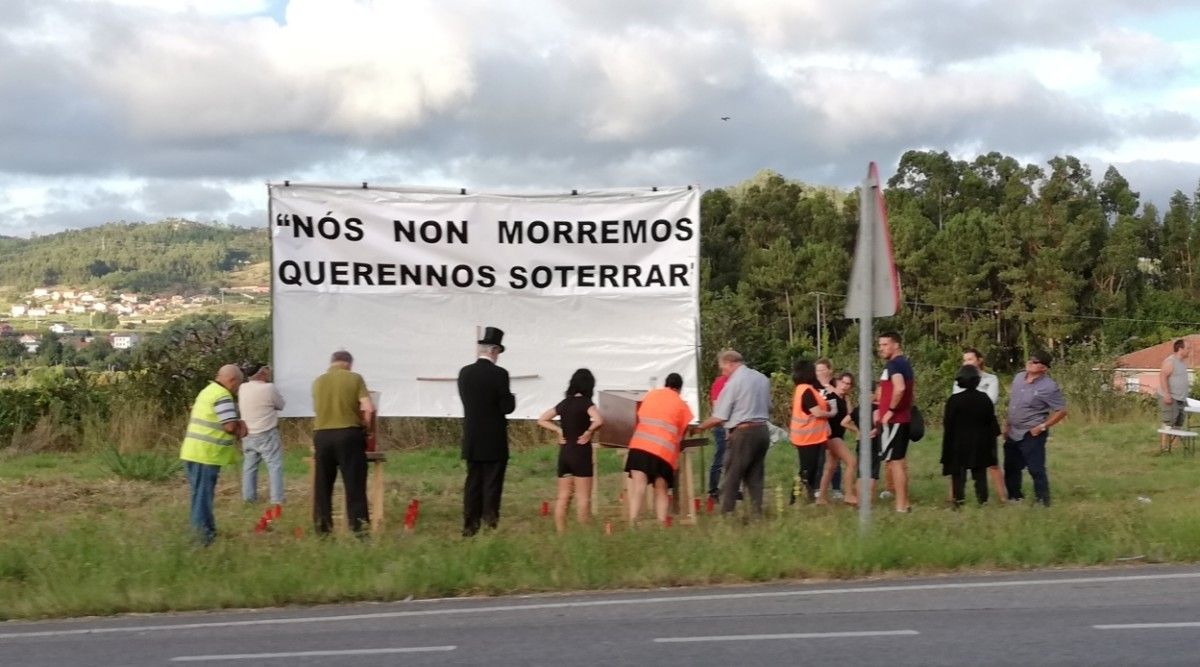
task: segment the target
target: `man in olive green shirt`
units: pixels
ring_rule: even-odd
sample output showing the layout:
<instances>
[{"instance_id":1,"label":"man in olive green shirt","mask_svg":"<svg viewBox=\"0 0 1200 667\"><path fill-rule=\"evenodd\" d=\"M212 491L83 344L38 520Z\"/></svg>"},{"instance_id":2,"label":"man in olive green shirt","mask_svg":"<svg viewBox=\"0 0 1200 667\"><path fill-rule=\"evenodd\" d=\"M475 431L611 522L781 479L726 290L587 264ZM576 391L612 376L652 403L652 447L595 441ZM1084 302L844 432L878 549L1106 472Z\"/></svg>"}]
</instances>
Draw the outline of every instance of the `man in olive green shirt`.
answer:
<instances>
[{"instance_id":1,"label":"man in olive green shirt","mask_svg":"<svg viewBox=\"0 0 1200 667\"><path fill-rule=\"evenodd\" d=\"M368 527L369 519L366 491L367 472L365 419L369 421L375 409L362 377L352 371L353 357L347 350L333 353L329 369L315 380L312 386L314 413L314 518L316 531L324 535L332 529L332 493L338 470L341 469L345 493L347 520L353 529L360 533Z\"/></svg>"}]
</instances>

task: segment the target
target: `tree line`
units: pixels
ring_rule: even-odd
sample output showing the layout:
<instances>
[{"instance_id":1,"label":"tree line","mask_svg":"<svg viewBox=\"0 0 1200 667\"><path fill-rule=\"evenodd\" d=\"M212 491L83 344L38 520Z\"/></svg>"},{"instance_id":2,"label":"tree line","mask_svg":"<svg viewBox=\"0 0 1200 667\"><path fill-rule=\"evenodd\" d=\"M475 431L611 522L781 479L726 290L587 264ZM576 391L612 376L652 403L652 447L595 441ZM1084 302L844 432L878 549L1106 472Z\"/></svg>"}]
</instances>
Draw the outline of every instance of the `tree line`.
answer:
<instances>
[{"instance_id":1,"label":"tree line","mask_svg":"<svg viewBox=\"0 0 1200 667\"><path fill-rule=\"evenodd\" d=\"M876 323L877 329L896 329L933 364L956 365L958 352L967 345L984 351L993 366L1012 370L1030 349L1046 349L1060 356L1113 356L1198 330L1200 313L1200 190L1190 196L1177 190L1164 212L1138 195L1114 166L1098 180L1075 156L1055 157L1043 165L1025 164L996 152L956 161L946 152L908 151L884 191L904 304L899 315ZM706 192L702 201L702 334L706 351L733 345L764 367L785 368L791 358L816 354L853 360L858 330L842 314L857 228L858 194L811 187L766 171L743 185Z\"/></svg>"},{"instance_id":2,"label":"tree line","mask_svg":"<svg viewBox=\"0 0 1200 667\"><path fill-rule=\"evenodd\" d=\"M28 239L0 238L0 285L9 285L22 290L45 286L102 287L112 290L157 293L172 291L206 291L227 284L228 273L250 263L265 261L269 255L266 233L262 230L170 219L152 223L133 223L117 222Z\"/></svg>"},{"instance_id":3,"label":"tree line","mask_svg":"<svg viewBox=\"0 0 1200 667\"><path fill-rule=\"evenodd\" d=\"M1141 199L1115 167L1096 180L1087 165L1070 156L1053 158L1044 165L1025 164L997 152L957 161L946 152L910 151L903 155L885 193L904 304L897 316L875 322L876 330L899 330L917 371L921 406L934 415L948 390L963 347L979 348L995 371L1011 373L1033 349L1046 349L1069 364L1055 365L1054 375L1067 378L1077 405L1088 400L1092 416L1111 414L1119 399L1103 391L1107 380L1092 370L1118 355L1200 329L1200 193L1175 192L1164 211ZM774 374L779 396L787 397L787 370L795 358L827 356L840 368L853 367L857 358L857 324L842 317L858 221L858 193L803 184L766 170L742 184L706 191L701 202L701 372L706 384L715 372L714 353L728 346L740 350L752 366ZM64 283L81 276L104 279L110 263L127 276L145 273L161 281L194 289L218 280L244 258L254 261L268 257L268 232L168 221L150 225L115 224L32 240L0 239L0 283L39 284L51 268ZM43 359L68 364L126 368L144 378L145 398L166 410L181 410L222 362L270 358L270 321L238 323L225 316L181 319L130 355L115 355L102 345L88 355L73 355L50 341ZM5 356L20 357L10 344Z\"/></svg>"}]
</instances>

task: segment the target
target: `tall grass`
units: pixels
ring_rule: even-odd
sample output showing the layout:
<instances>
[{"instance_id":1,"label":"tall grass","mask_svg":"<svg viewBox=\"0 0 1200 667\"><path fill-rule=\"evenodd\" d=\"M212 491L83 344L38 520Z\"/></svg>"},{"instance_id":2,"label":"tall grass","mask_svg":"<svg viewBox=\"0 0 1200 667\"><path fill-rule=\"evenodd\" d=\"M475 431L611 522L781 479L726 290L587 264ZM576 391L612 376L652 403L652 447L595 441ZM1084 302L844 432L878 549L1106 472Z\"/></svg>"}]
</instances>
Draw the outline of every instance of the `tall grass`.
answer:
<instances>
[{"instance_id":1,"label":"tall grass","mask_svg":"<svg viewBox=\"0 0 1200 667\"><path fill-rule=\"evenodd\" d=\"M387 479L388 529L365 543L340 535L320 540L309 535L305 451L293 447L286 460L288 502L273 532L258 535L251 530L263 507L241 502L237 469L223 471L217 498L218 541L208 550L194 546L187 530L187 491L184 483L115 482L95 475L98 453L7 455L0 462L0 617L12 618L272 605L455 595L744 582L871 575L1134 562L1188 562L1200 560L1199 459L1150 455L1157 447L1152 418L1142 422L1064 425L1053 430L1048 461L1056 505L1048 509L1026 506L944 508L947 481L939 475L937 431L910 449L915 513L900 516L878 501L871 532L862 538L851 508L797 505L775 512L773 490L788 488L796 465L791 447L773 447L768 460L767 518L749 523L702 513L698 525L627 527L621 519L619 458L614 451L600 451L600 514L595 523L555 535L551 519L540 517L540 503L553 498L556 448L533 445L514 455L506 484L500 530L466 541L459 536L463 471L455 443L391 453ZM421 498L421 518L414 533L399 527L407 503Z\"/></svg>"},{"instance_id":2,"label":"tall grass","mask_svg":"<svg viewBox=\"0 0 1200 667\"><path fill-rule=\"evenodd\" d=\"M100 454L101 463L108 471L122 479L153 482L164 482L173 479L182 469L182 464L178 457L152 452L140 452L122 453L118 447L110 447Z\"/></svg>"}]
</instances>

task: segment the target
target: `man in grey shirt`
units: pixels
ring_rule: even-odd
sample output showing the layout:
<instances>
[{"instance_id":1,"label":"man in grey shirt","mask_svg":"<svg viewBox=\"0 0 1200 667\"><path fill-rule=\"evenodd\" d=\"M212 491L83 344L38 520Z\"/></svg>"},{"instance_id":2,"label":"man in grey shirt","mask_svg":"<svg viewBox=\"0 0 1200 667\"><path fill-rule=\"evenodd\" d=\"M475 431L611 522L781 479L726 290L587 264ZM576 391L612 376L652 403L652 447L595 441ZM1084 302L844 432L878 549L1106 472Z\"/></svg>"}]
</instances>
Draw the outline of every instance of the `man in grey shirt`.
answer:
<instances>
[{"instance_id":1,"label":"man in grey shirt","mask_svg":"<svg viewBox=\"0 0 1200 667\"><path fill-rule=\"evenodd\" d=\"M1004 448L1005 481L1010 502L1023 501L1022 472L1027 467L1033 480L1036 502L1046 506L1050 506L1050 492L1045 463L1048 429L1066 417L1066 402L1057 384L1047 374L1052 358L1044 351L1030 354L1024 371L1016 375L1011 386L1008 409L1003 429L1005 439Z\"/></svg>"},{"instance_id":2,"label":"man in grey shirt","mask_svg":"<svg viewBox=\"0 0 1200 667\"><path fill-rule=\"evenodd\" d=\"M257 498L257 475L260 460L266 463L269 480L270 496L272 504L282 504L284 500L283 453L278 423L278 411L284 408L285 401L272 381L270 366L247 368L248 381L241 386L238 395L238 408L247 426L248 434L243 440L243 497L246 502L254 502Z\"/></svg>"},{"instance_id":3,"label":"man in grey shirt","mask_svg":"<svg viewBox=\"0 0 1200 667\"><path fill-rule=\"evenodd\" d=\"M1185 408L1190 387L1188 368L1184 360L1188 355L1187 343L1182 339L1174 341L1172 354L1165 359L1160 370L1158 394L1162 429L1179 429L1184 425ZM1168 452L1170 448L1170 441L1173 436L1163 433L1160 437L1160 453Z\"/></svg>"},{"instance_id":4,"label":"man in grey shirt","mask_svg":"<svg viewBox=\"0 0 1200 667\"><path fill-rule=\"evenodd\" d=\"M741 354L733 350L724 350L718 356L718 366L728 380L721 392L710 417L696 428L703 430L723 425L728 430L724 481L721 485L721 510L723 514L731 513L735 508L738 491L745 482L754 514L759 517L762 513L765 461L770 442L768 423L771 397L770 382L765 375L745 365Z\"/></svg>"}]
</instances>

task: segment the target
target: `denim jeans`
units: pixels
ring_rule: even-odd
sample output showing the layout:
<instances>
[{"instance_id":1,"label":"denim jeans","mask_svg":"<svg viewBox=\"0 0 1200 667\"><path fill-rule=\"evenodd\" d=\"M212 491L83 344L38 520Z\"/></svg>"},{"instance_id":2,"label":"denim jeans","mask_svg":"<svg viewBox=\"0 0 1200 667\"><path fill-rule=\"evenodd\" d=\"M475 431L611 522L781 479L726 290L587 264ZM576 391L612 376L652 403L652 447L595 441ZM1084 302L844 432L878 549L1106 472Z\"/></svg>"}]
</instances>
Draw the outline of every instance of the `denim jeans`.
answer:
<instances>
[{"instance_id":1,"label":"denim jeans","mask_svg":"<svg viewBox=\"0 0 1200 667\"><path fill-rule=\"evenodd\" d=\"M215 520L213 513L213 504L215 489L221 466L185 461L184 466L188 480L191 494L190 513L190 522L198 537L205 546L210 545L215 538L216 531Z\"/></svg>"},{"instance_id":2,"label":"denim jeans","mask_svg":"<svg viewBox=\"0 0 1200 667\"><path fill-rule=\"evenodd\" d=\"M249 435L243 439L243 449L244 455L242 475L242 490L244 501L252 502L257 499L257 478L260 459L265 462L269 477L271 503L280 504L284 503L283 456L281 438L277 427L261 433Z\"/></svg>"},{"instance_id":3,"label":"denim jeans","mask_svg":"<svg viewBox=\"0 0 1200 667\"><path fill-rule=\"evenodd\" d=\"M1048 477L1046 469L1046 444L1049 432L1045 430L1040 436L1033 436L1027 432L1021 440L1014 441L1006 437L1004 444L1004 466L1005 484L1009 499L1020 500L1024 498L1022 488L1022 471L1027 468L1032 479L1036 501L1046 506L1050 506L1050 495Z\"/></svg>"},{"instance_id":4,"label":"denim jeans","mask_svg":"<svg viewBox=\"0 0 1200 667\"><path fill-rule=\"evenodd\" d=\"M707 491L710 496L717 497L724 464L724 460L726 448L726 430L722 427L715 427L713 430L715 444L714 457L709 470L709 477Z\"/></svg>"}]
</instances>

